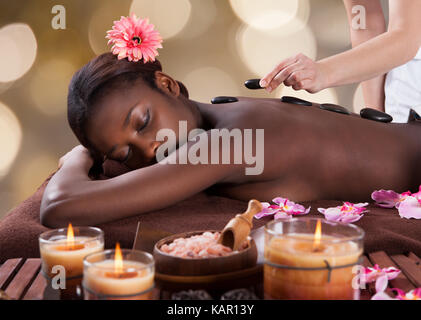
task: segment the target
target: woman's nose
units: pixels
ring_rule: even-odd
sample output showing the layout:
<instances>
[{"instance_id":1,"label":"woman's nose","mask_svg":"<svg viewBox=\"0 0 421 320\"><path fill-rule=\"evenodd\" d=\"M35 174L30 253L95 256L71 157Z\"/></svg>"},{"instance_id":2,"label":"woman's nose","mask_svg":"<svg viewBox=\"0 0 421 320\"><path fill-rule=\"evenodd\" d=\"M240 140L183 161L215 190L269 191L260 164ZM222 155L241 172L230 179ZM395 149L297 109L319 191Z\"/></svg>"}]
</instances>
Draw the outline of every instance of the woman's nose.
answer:
<instances>
[{"instance_id":1,"label":"woman's nose","mask_svg":"<svg viewBox=\"0 0 421 320\"><path fill-rule=\"evenodd\" d=\"M158 148L161 144L161 142L155 141L151 141L149 145L147 151L147 157L151 159L156 157L156 153Z\"/></svg>"}]
</instances>

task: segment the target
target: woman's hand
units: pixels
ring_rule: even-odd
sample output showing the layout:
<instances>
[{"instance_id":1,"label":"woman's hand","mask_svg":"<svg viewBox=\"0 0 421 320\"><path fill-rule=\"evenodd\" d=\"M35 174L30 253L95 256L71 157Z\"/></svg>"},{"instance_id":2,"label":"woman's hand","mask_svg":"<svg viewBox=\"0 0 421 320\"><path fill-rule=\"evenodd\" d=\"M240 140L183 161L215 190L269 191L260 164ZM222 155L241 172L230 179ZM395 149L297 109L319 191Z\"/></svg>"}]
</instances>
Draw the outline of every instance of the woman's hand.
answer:
<instances>
[{"instance_id":1,"label":"woman's hand","mask_svg":"<svg viewBox=\"0 0 421 320\"><path fill-rule=\"evenodd\" d=\"M263 88L264 86L268 92L271 92L282 83L286 86L290 86L295 90L299 90L303 89L311 93L315 93L323 89L328 87L327 72L320 63L316 62L310 58L301 53L286 59L282 61L269 73L265 77L261 79L260 84Z\"/></svg>"},{"instance_id":2,"label":"woman's hand","mask_svg":"<svg viewBox=\"0 0 421 320\"><path fill-rule=\"evenodd\" d=\"M60 158L58 166L59 170L63 165L68 165L77 166L83 168L86 173L88 173L94 162L90 154L89 150L81 145L78 145L75 147L63 156Z\"/></svg>"}]
</instances>

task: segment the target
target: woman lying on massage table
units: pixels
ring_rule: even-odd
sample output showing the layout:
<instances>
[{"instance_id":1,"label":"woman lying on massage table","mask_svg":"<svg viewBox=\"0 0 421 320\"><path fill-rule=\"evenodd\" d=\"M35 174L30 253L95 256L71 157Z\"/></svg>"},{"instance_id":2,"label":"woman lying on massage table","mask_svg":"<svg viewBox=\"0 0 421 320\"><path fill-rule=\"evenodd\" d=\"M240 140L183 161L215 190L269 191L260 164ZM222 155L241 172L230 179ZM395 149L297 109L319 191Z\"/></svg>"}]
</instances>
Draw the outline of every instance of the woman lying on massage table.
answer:
<instances>
[{"instance_id":1,"label":"woman lying on massage table","mask_svg":"<svg viewBox=\"0 0 421 320\"><path fill-rule=\"evenodd\" d=\"M70 126L81 144L62 157L59 169L47 184L41 206L41 222L48 227L64 226L69 222L79 225L94 225L169 206L211 187L214 192L232 198L246 200L252 199L269 200L277 196L287 197L295 201L306 201L320 199L334 199L352 201L368 200L372 191L381 188L399 191L416 190L421 180L421 171L417 169L421 160L421 125L416 121L406 124L389 124L363 119L356 115L348 115L324 110L317 104L307 106L282 102L278 99L257 99L240 97L237 102L213 105L190 100L184 85L163 73L159 62L134 63L107 53L94 59L75 74L69 86L68 103L68 118ZM234 138L230 144L230 164L211 164L211 129L230 129L239 128L244 135L244 129L264 129L264 149L253 139L253 156L264 155L261 174L246 174L247 163L234 163ZM93 179L89 173L94 163L110 159L121 161L128 169L126 173L106 180ZM177 150L167 156L177 164L156 162L156 153L165 141L158 141L157 134L160 129L172 129L177 135ZM190 151L199 145L208 151L208 164L182 164L177 161L183 151ZM180 121L186 121L188 131L197 128L205 130L199 137L183 144L178 134ZM224 151L220 143L220 155Z\"/></svg>"}]
</instances>

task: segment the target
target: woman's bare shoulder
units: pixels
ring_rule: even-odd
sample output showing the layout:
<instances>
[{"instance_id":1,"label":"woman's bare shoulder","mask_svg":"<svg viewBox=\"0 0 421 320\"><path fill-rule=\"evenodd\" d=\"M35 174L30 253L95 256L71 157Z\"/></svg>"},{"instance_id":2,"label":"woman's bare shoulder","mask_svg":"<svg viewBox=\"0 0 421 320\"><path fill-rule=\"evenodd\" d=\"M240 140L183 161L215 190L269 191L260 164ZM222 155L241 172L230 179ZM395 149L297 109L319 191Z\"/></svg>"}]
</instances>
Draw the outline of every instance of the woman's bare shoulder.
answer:
<instances>
[{"instance_id":1,"label":"woman's bare shoulder","mask_svg":"<svg viewBox=\"0 0 421 320\"><path fill-rule=\"evenodd\" d=\"M282 118L281 115L283 111L282 106L286 104L277 99L256 98L246 97L236 97L239 101L222 106L218 106L217 117L218 120L215 124L215 128L230 128L228 129L238 128L242 129L249 128L262 128L266 127L266 124Z\"/></svg>"}]
</instances>

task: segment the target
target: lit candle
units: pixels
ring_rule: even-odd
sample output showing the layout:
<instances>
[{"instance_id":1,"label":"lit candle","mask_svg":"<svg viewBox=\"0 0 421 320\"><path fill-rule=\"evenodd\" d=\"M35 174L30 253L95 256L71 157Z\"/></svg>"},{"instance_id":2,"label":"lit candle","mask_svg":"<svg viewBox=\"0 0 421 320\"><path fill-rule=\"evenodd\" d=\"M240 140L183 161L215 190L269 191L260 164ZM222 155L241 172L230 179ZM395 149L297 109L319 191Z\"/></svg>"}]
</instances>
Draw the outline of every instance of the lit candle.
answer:
<instances>
[{"instance_id":1,"label":"lit candle","mask_svg":"<svg viewBox=\"0 0 421 320\"><path fill-rule=\"evenodd\" d=\"M83 281L84 295L85 299L127 299L144 300L152 298L152 290L154 286L154 262L151 254L141 251L121 249L118 243L115 250L107 250L103 252L90 255L84 259L84 272Z\"/></svg>"},{"instance_id":2,"label":"lit candle","mask_svg":"<svg viewBox=\"0 0 421 320\"><path fill-rule=\"evenodd\" d=\"M358 289L353 289L352 285L353 279L356 275L353 271L354 265L358 264L362 251L362 241L364 233L361 229L353 225L346 225L313 219L301 218L285 221L275 221L268 224L265 229L265 250L264 285L265 299L299 299L308 300L331 299L358 299ZM315 233L310 233L312 229Z\"/></svg>"},{"instance_id":3,"label":"lit candle","mask_svg":"<svg viewBox=\"0 0 421 320\"><path fill-rule=\"evenodd\" d=\"M66 278L82 277L83 271L83 260L86 255L104 250L104 239L102 230L91 227L75 227L74 229L70 223L68 228L53 230L42 233L39 238L40 251L42 262L42 269L45 275L51 278L58 274L51 271L54 266L63 266L65 270L65 274Z\"/></svg>"}]
</instances>

